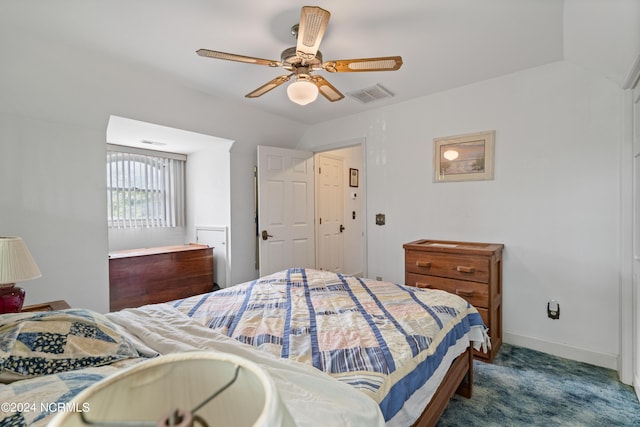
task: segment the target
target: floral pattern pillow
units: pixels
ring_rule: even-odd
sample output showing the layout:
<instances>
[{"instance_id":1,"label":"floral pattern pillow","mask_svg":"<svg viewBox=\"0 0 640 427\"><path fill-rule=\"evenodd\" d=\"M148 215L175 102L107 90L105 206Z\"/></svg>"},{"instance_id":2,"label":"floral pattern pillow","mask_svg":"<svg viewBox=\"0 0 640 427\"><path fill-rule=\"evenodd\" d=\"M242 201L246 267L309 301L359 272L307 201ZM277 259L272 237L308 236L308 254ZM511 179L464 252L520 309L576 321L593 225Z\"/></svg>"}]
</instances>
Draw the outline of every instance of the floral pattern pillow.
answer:
<instances>
[{"instance_id":1,"label":"floral pattern pillow","mask_svg":"<svg viewBox=\"0 0 640 427\"><path fill-rule=\"evenodd\" d=\"M140 356L132 342L120 334L115 326L104 315L85 309L68 309L58 311L8 314L0 315L0 382L11 382L17 380L96 366L106 365L116 361Z\"/></svg>"}]
</instances>

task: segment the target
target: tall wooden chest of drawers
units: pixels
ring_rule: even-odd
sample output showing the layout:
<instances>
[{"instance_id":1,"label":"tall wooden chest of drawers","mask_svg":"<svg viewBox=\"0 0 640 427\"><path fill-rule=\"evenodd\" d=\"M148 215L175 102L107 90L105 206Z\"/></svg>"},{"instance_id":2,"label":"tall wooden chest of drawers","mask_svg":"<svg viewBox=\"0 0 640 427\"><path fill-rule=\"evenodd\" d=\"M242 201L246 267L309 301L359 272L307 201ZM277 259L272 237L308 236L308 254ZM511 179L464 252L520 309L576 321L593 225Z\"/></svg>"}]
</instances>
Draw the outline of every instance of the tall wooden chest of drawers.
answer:
<instances>
[{"instance_id":1,"label":"tall wooden chest of drawers","mask_svg":"<svg viewBox=\"0 0 640 427\"><path fill-rule=\"evenodd\" d=\"M475 351L474 356L481 360L492 362L502 343L502 257L503 244L433 240L424 239L404 244L405 254L405 281L406 285L444 290L458 295L464 298L478 310L488 328L488 333L491 338L491 350L487 353Z\"/></svg>"}]
</instances>

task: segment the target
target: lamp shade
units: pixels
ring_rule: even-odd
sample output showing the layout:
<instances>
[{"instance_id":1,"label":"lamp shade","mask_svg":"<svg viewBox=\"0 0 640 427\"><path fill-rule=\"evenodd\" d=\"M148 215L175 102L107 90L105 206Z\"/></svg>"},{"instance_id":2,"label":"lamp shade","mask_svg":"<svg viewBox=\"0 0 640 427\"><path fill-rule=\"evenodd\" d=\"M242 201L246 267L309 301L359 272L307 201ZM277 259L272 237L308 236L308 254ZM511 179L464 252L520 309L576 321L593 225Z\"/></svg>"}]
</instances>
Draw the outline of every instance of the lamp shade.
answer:
<instances>
[{"instance_id":1,"label":"lamp shade","mask_svg":"<svg viewBox=\"0 0 640 427\"><path fill-rule=\"evenodd\" d=\"M0 237L0 286L41 277L41 273L22 238L18 237Z\"/></svg>"},{"instance_id":2,"label":"lamp shade","mask_svg":"<svg viewBox=\"0 0 640 427\"><path fill-rule=\"evenodd\" d=\"M300 79L290 84L287 88L287 93L290 100L300 105L306 105L316 100L319 91L317 86L313 83L305 79Z\"/></svg>"},{"instance_id":3,"label":"lamp shade","mask_svg":"<svg viewBox=\"0 0 640 427\"><path fill-rule=\"evenodd\" d=\"M165 355L140 363L102 380L79 393L66 405L70 410L57 413L47 427L86 427L85 421L92 423L116 423L129 426L133 424L143 426L188 425L190 420L202 419L208 426L260 427L281 426L285 427L295 425L279 395L274 382L266 371L253 362L232 354L224 353L195 351ZM188 416L166 423L165 416L176 413L184 414L190 412Z\"/></svg>"}]
</instances>

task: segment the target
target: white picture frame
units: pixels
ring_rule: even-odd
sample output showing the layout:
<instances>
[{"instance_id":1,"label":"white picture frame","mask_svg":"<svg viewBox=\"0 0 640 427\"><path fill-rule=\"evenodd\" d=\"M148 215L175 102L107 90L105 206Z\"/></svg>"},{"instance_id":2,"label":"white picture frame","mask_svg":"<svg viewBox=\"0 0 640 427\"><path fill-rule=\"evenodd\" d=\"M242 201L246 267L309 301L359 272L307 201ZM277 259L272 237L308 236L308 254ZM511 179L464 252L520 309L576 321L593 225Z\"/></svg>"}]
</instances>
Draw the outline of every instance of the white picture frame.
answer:
<instances>
[{"instance_id":1,"label":"white picture frame","mask_svg":"<svg viewBox=\"0 0 640 427\"><path fill-rule=\"evenodd\" d=\"M494 180L494 162L495 130L437 138L433 139L434 145L434 183L485 180Z\"/></svg>"}]
</instances>

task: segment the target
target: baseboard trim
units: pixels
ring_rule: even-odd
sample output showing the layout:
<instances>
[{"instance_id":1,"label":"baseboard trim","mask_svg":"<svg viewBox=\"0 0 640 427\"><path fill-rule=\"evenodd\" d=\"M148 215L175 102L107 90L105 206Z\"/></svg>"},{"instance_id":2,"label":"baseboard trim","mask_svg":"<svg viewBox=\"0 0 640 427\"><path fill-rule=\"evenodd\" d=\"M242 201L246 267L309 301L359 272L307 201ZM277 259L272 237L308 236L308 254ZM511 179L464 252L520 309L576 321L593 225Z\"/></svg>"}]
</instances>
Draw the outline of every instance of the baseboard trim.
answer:
<instances>
[{"instance_id":1,"label":"baseboard trim","mask_svg":"<svg viewBox=\"0 0 640 427\"><path fill-rule=\"evenodd\" d=\"M588 350L559 343L552 342L503 331L503 341L506 343L539 351L556 356L561 357L615 370L618 370L618 360L617 355L603 353L599 353ZM638 391L638 386L635 390Z\"/></svg>"}]
</instances>

